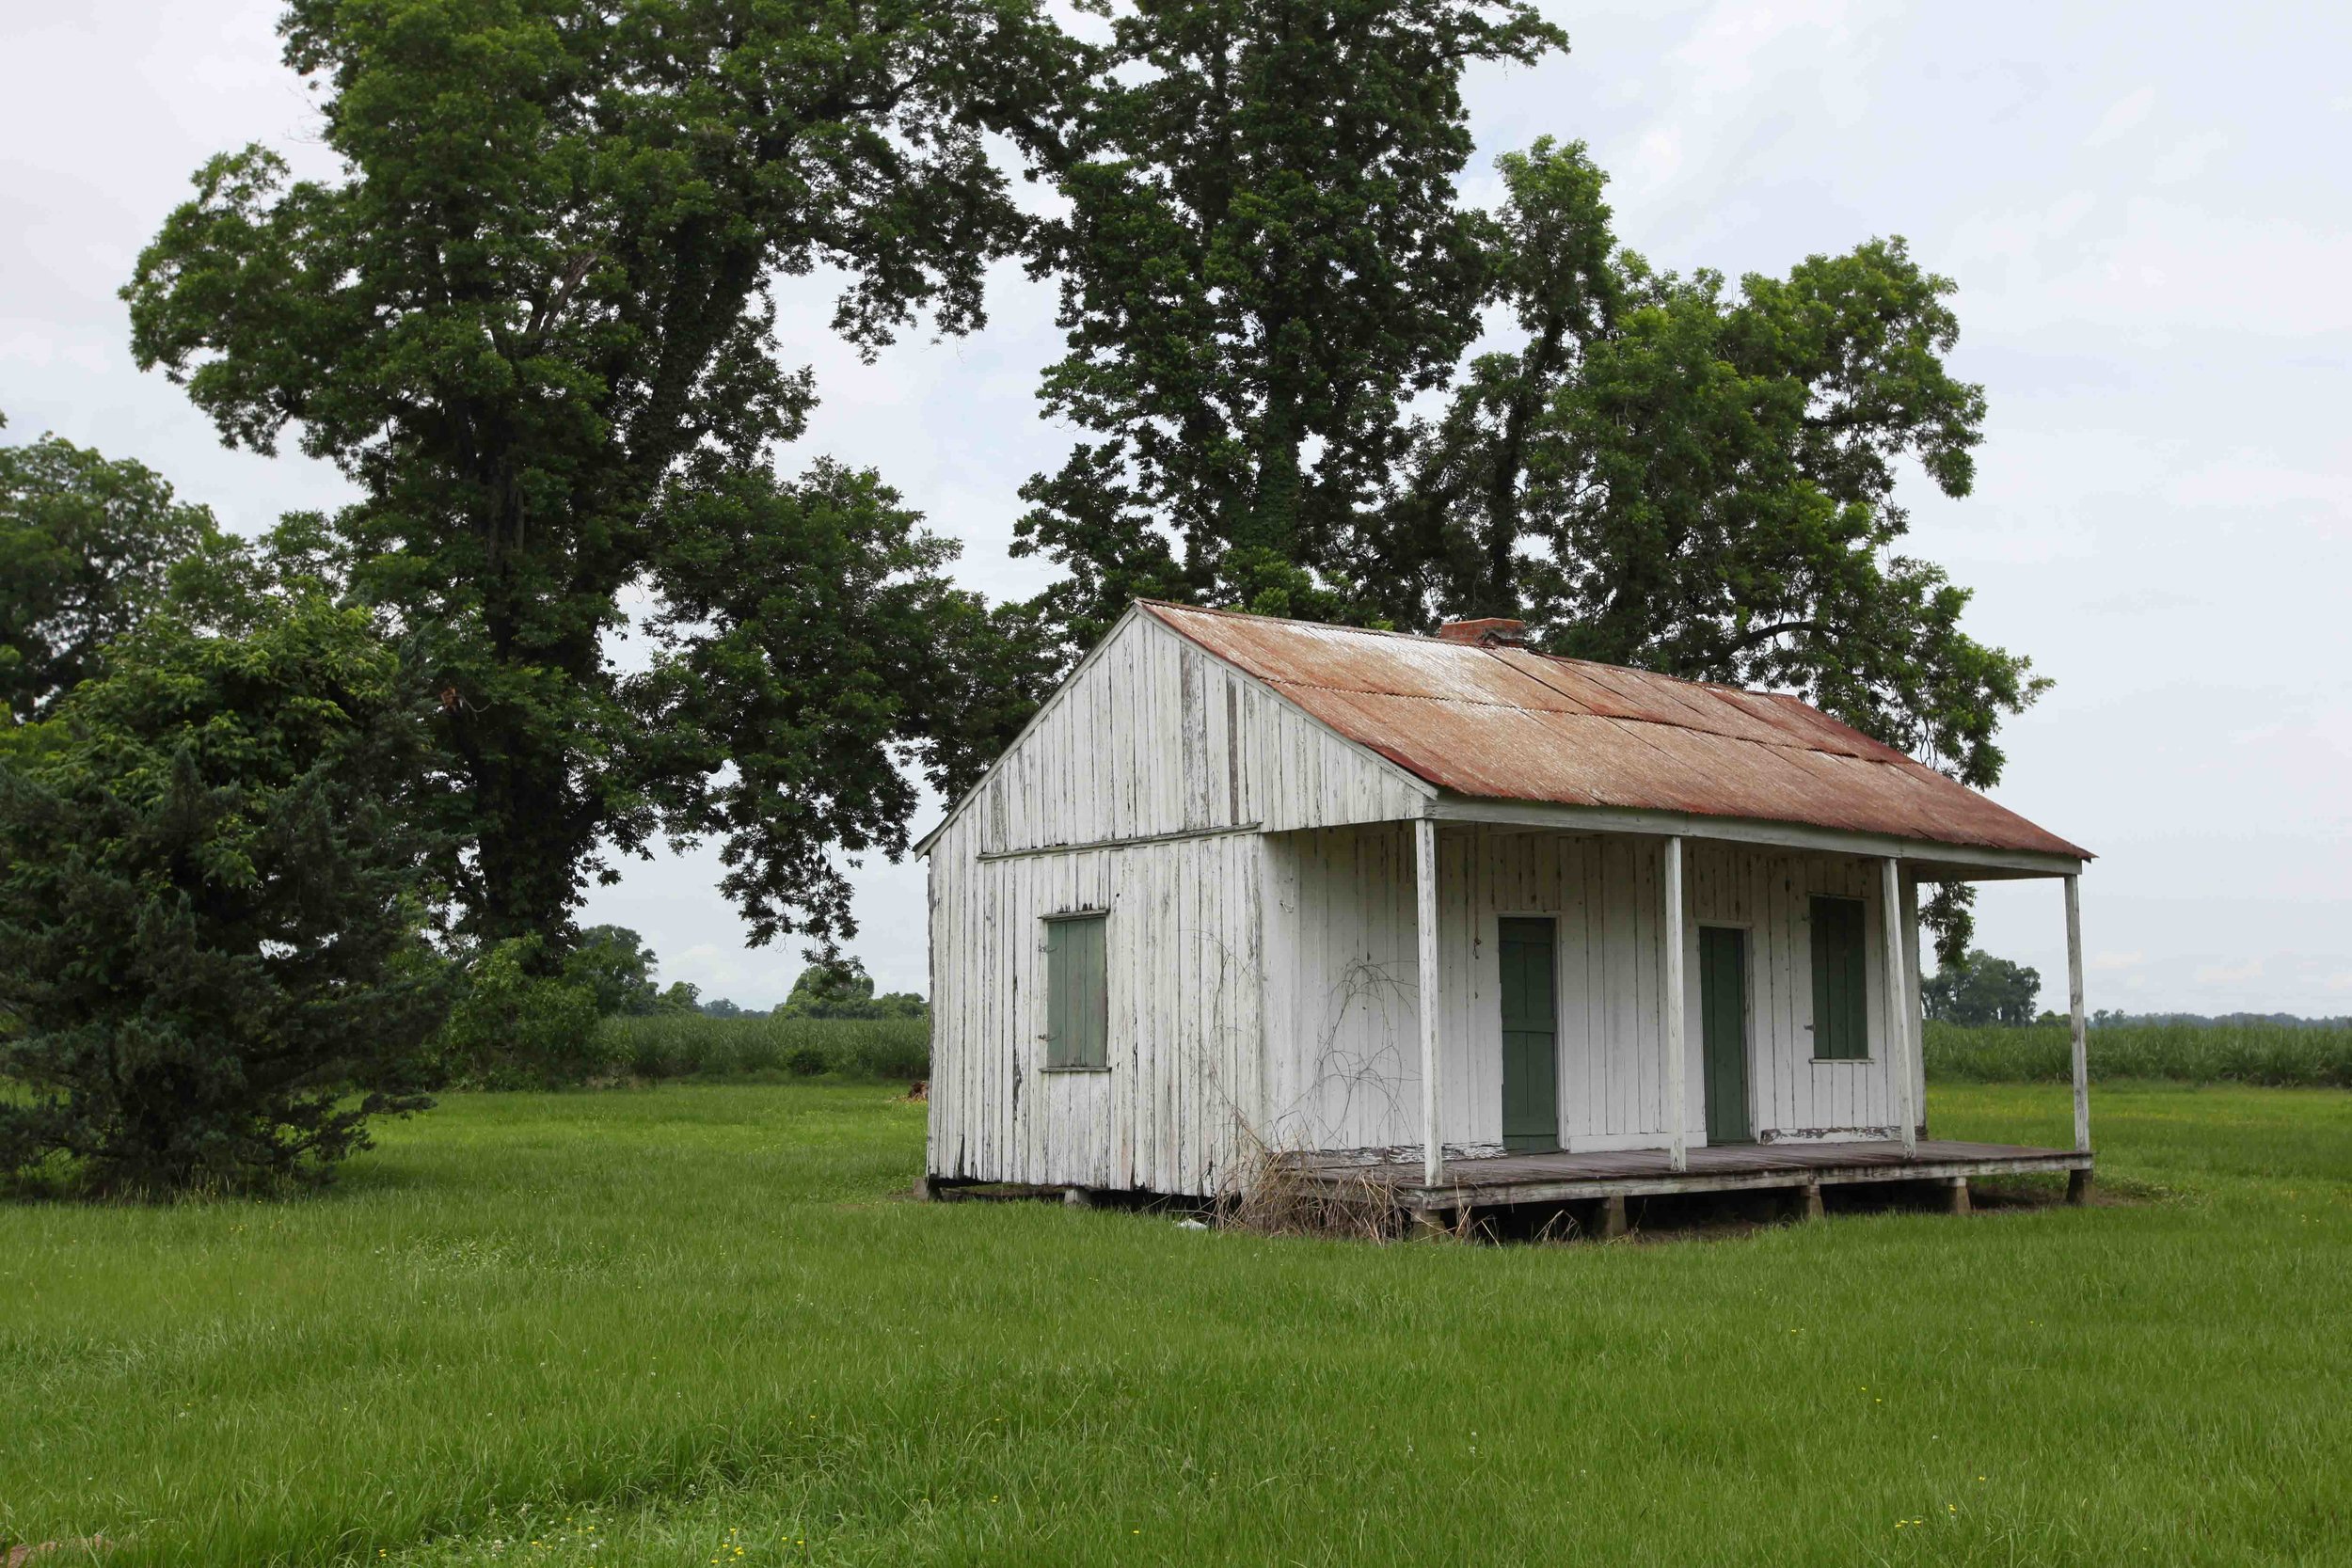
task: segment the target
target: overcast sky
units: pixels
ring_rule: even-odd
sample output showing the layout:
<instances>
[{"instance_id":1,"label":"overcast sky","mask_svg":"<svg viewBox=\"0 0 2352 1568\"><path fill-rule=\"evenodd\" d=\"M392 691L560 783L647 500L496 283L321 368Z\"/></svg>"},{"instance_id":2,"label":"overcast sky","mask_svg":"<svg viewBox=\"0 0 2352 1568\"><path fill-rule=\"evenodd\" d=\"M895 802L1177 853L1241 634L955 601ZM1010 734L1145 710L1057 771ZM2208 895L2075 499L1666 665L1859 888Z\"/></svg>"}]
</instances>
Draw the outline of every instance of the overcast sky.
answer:
<instances>
[{"instance_id":1,"label":"overcast sky","mask_svg":"<svg viewBox=\"0 0 2352 1568\"><path fill-rule=\"evenodd\" d=\"M2351 7L1826 4L1545 7L1571 34L1574 53L1534 70L1479 71L1469 87L1480 148L1465 194L1492 200L1491 156L1546 135L1586 139L1607 171L1621 237L1665 267L1781 272L1804 256L1899 232L1924 264L1959 280L1959 373L1986 385L1992 408L1975 495L1957 503L1914 485L1915 549L1977 590L1971 629L2030 657L2057 688L2008 729L2003 802L2099 853L2083 887L2091 1006L2352 1013L2352 858L2344 830L2352 755L2352 387ZM330 468L228 451L176 388L132 367L118 287L201 159L256 139L319 171L303 89L278 64L268 0L6 2L0 6L0 406L17 441L47 431L151 465L241 531L345 494ZM993 597L1035 591L1041 573L1006 554L1022 481L1058 462L1072 436L1035 414L1036 374L1057 351L1049 293L1005 269L981 338L898 348L868 368L823 337L830 304L817 289L787 297L787 352L814 364L824 403L790 467L819 452L875 467L963 546L962 579ZM780 1000L800 962L790 947L747 951L707 857L652 861L593 897L585 917L637 927L663 958L663 974L752 1005ZM921 868L873 864L859 872L860 952L885 989L926 989ZM2056 884L1993 884L1981 900L1983 946L2042 968L2045 1005L2063 1005L2064 946Z\"/></svg>"}]
</instances>

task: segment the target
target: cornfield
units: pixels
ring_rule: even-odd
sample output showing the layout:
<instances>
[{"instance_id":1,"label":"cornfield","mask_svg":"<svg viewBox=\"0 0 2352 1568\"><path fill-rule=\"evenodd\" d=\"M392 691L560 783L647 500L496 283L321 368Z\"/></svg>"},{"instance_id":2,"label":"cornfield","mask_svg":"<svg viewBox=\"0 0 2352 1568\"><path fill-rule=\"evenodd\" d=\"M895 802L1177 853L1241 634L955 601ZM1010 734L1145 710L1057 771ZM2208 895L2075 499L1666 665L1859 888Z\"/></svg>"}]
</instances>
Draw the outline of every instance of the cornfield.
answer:
<instances>
[{"instance_id":1,"label":"cornfield","mask_svg":"<svg viewBox=\"0 0 2352 1568\"><path fill-rule=\"evenodd\" d=\"M2094 1081L2146 1080L2300 1087L2352 1087L2352 1029L2262 1023L2133 1023L2092 1028L2087 1036L2089 1073ZM2071 1082L2071 1031L2061 1023L2016 1027L1968 1027L1930 1021L1924 1034L1924 1063L1930 1080L1985 1083Z\"/></svg>"}]
</instances>

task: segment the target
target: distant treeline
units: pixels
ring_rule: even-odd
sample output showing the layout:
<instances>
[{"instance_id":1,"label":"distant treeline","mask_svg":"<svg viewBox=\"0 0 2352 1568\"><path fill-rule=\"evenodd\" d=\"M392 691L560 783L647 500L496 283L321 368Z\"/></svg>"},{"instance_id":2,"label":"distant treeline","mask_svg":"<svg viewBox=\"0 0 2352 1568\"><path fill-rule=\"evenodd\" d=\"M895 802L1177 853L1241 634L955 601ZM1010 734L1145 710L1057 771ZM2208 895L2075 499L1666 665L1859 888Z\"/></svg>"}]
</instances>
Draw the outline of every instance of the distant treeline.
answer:
<instances>
[{"instance_id":1,"label":"distant treeline","mask_svg":"<svg viewBox=\"0 0 2352 1568\"><path fill-rule=\"evenodd\" d=\"M2294 1019L2137 1020L2111 1013L2098 1018L2089 1037L2088 1064L2092 1080L2137 1079L2280 1086L2352 1087L2352 1022ZM1970 1027L1929 1020L1924 1032L1924 1061L1929 1079L1958 1082L2071 1082L2071 1030L2062 1022Z\"/></svg>"}]
</instances>

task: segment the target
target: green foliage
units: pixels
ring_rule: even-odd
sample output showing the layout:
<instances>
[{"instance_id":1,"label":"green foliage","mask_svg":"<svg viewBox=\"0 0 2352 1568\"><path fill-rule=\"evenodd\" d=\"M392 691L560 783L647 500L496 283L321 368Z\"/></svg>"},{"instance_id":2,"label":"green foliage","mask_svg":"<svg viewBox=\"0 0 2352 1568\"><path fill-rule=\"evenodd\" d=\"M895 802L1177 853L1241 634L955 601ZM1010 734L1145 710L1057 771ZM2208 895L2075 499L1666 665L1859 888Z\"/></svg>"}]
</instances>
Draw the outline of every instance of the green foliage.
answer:
<instances>
[{"instance_id":1,"label":"green foliage","mask_svg":"<svg viewBox=\"0 0 2352 1568\"><path fill-rule=\"evenodd\" d=\"M2092 1027L2087 1037L2089 1073L2094 1082L2149 1081L2292 1087L2352 1088L2352 1028L2266 1023L2139 1023ZM1930 1020L1923 1039L1924 1065L1931 1081L1947 1082L2070 1083L2072 1073L2071 1029L2064 1022L1971 1027Z\"/></svg>"},{"instance_id":2,"label":"green foliage","mask_svg":"<svg viewBox=\"0 0 2352 1568\"><path fill-rule=\"evenodd\" d=\"M356 594L437 635L419 688L436 695L437 741L461 786L442 799L453 850L441 865L474 941L547 935L553 963L587 878L610 874L600 846L633 854L660 832L722 834L753 900L754 931L847 929L840 872L820 852L826 834L899 848L906 797L880 757L955 731L963 716L928 709L929 688L875 696L852 680L853 721L794 734L797 711L772 690L831 647L870 644L869 627L831 624L800 604L776 623L750 623L737 595L716 649L674 618L656 674L632 683L607 654L624 589L706 590L707 497L747 527L797 526L791 501L763 498L777 446L800 434L815 394L808 372L779 362L771 280L826 267L846 279L834 326L868 351L926 312L946 332L978 325L983 272L1025 227L982 137L1049 122L1070 51L1033 0L668 0L601 9L548 0L293 0L282 20L288 63L319 88L322 141L342 166L333 182L292 181L282 161L258 147L213 159L143 255L127 291L138 361L171 373L230 442L266 452L292 428L307 452L334 461L362 492L331 524ZM791 781L839 780L805 808L755 815L782 779L713 780L725 747L791 759ZM920 549L871 573L922 578L923 603L951 598ZM789 558L784 541L739 539L745 562ZM848 482L822 470L809 484L830 493Z\"/></svg>"},{"instance_id":3,"label":"green foliage","mask_svg":"<svg viewBox=\"0 0 2352 1568\"><path fill-rule=\"evenodd\" d=\"M2093 1102L2103 1184L2175 1199L1953 1218L1900 1211L1677 1244L1371 1247L1184 1231L1159 1215L898 1200L921 1168L925 1111L894 1086L675 1085L630 1094L463 1096L387 1133L330 1204L187 1204L131 1213L40 1205L0 1210L0 1382L39 1412L0 1446L0 1540L108 1539L107 1567L389 1563L393 1568L697 1568L740 1543L746 1565L1570 1563L1756 1568L1884 1562L1954 1568L2331 1564L2342 1560L2352 1424L2344 1418L2344 1348L2352 1332L2352 1095L2236 1089L2113 1090ZM1940 1133L1995 1141L2064 1141L2065 1090L1938 1086L1929 1107ZM1447 1477L1440 1487L1399 1484L1404 1460Z\"/></svg>"},{"instance_id":4,"label":"green foliage","mask_svg":"<svg viewBox=\"0 0 2352 1568\"><path fill-rule=\"evenodd\" d=\"M655 956L637 931L614 925L601 925L583 929L563 960L564 979L591 992L598 1017L620 1013L644 1014L659 1010L665 1003L654 980Z\"/></svg>"},{"instance_id":5,"label":"green foliage","mask_svg":"<svg viewBox=\"0 0 2352 1568\"><path fill-rule=\"evenodd\" d=\"M943 574L954 546L918 528L919 518L874 476L820 461L801 483L699 463L668 488L652 516L660 549L651 578L661 607L645 627L659 656L650 671L623 689L646 727L636 746L648 776L660 780L671 828L721 838L722 888L744 913L755 946L790 930L851 931L850 889L832 856L902 852L918 792L899 762L914 758L947 794L990 761L974 717L988 703L996 625L974 596L949 588Z\"/></svg>"},{"instance_id":6,"label":"green foliage","mask_svg":"<svg viewBox=\"0 0 2352 1568\"><path fill-rule=\"evenodd\" d=\"M1928 1019L1966 1026L2020 1026L2034 1023L2041 979L2038 971L1974 949L1960 965L1947 964L1922 983L1922 1000Z\"/></svg>"},{"instance_id":7,"label":"green foliage","mask_svg":"<svg viewBox=\"0 0 2352 1568\"><path fill-rule=\"evenodd\" d=\"M1105 71L1149 65L1095 88L1059 180L1072 212L1048 229L1071 352L1045 375L1045 405L1093 434L1059 474L1032 481L1019 546L1053 557L1070 576L1037 603L1041 643L1078 652L1137 594L1423 631L1451 617L1517 616L1547 651L1792 693L1976 787L1998 782L1997 724L2045 689L2025 658L1977 641L1960 627L1970 594L1901 548L1908 522L1895 485L1908 466L1955 498L1970 490L1985 397L1946 367L1959 332L1948 280L1920 268L1899 237L1803 261L1785 277L1661 274L1616 241L1600 173L1581 146L1546 139L1500 160L1505 199L1492 214L1459 210L1454 185L1468 150L1456 87L1468 60L1529 58L1560 40L1530 13L1497 5L1244 6L1205 0L1123 17ZM1966 950L1971 891L1951 883L1924 911L1947 959ZM1482 307L1508 320L1505 345L1461 365ZM1451 403L1434 418L1407 422L1403 401L1452 380Z\"/></svg>"},{"instance_id":8,"label":"green foliage","mask_svg":"<svg viewBox=\"0 0 2352 1568\"><path fill-rule=\"evenodd\" d=\"M220 543L209 510L175 500L171 485L137 462L108 458L46 435L28 446L0 446L0 700L19 723L44 716L63 693L98 672L102 648L129 631L162 601L174 563Z\"/></svg>"},{"instance_id":9,"label":"green foliage","mask_svg":"<svg viewBox=\"0 0 2352 1568\"><path fill-rule=\"evenodd\" d=\"M607 1075L614 1064L596 1027L603 1013L595 983L564 973L548 974L539 937L523 937L494 943L475 957L463 973L454 1004L436 1043L440 1071L454 1084L487 1087L565 1086Z\"/></svg>"},{"instance_id":10,"label":"green foliage","mask_svg":"<svg viewBox=\"0 0 2352 1568\"><path fill-rule=\"evenodd\" d=\"M1472 147L1460 85L1471 62L1530 60L1565 44L1563 35L1517 0L1184 0L1118 7L1073 124L1050 164L1067 212L1045 224L1036 269L1059 274L1069 354L1047 371L1041 393L1047 411L1090 433L1058 473L1031 481L1016 549L1046 554L1072 574L1045 601L1064 649L1082 652L1136 594L1233 603L1279 614L1340 615L1345 602L1302 567L1325 564L1399 450L1401 403L1443 384L1479 325L1482 220L1457 206L1454 182Z\"/></svg>"},{"instance_id":11,"label":"green foliage","mask_svg":"<svg viewBox=\"0 0 2352 1568\"><path fill-rule=\"evenodd\" d=\"M64 696L51 719L13 732L0 763L0 1010L15 1026L0 1043L0 1074L24 1091L0 1106L0 1173L65 1161L73 1180L89 1191L152 1193L320 1179L366 1141L369 1117L424 1107L421 1043L438 1019L440 967L421 935L426 843L413 828L426 783L424 722L399 658L366 611L332 605L308 581L276 579L250 563L218 621L159 612L110 652L104 671Z\"/></svg>"},{"instance_id":12,"label":"green foliage","mask_svg":"<svg viewBox=\"0 0 2352 1568\"><path fill-rule=\"evenodd\" d=\"M930 1023L926 1017L815 1019L777 1014L733 1018L668 1014L608 1019L600 1026L599 1054L614 1071L646 1081L689 1077L719 1079L830 1075L846 1080L911 1082L930 1076Z\"/></svg>"},{"instance_id":13,"label":"green foliage","mask_svg":"<svg viewBox=\"0 0 2352 1568\"><path fill-rule=\"evenodd\" d=\"M876 997L872 982L859 958L845 958L814 963L800 974L786 1003L777 1009L778 1016L813 1019L927 1019L929 1011L922 998L912 993L888 993Z\"/></svg>"}]
</instances>

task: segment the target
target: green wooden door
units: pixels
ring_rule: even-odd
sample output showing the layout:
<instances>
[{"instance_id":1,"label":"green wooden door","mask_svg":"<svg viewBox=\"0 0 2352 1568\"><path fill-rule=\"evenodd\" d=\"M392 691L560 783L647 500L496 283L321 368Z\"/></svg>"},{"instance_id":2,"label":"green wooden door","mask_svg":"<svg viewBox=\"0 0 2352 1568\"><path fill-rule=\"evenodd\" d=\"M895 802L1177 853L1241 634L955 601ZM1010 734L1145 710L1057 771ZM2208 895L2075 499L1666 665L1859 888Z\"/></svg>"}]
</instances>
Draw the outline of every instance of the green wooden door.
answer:
<instances>
[{"instance_id":1,"label":"green wooden door","mask_svg":"<svg viewBox=\"0 0 2352 1568\"><path fill-rule=\"evenodd\" d=\"M1701 927L1699 949L1703 1048L1703 1083L1706 1132L1709 1145L1742 1143L1754 1140L1749 1111L1746 932L1738 928Z\"/></svg>"},{"instance_id":2,"label":"green wooden door","mask_svg":"<svg viewBox=\"0 0 2352 1568\"><path fill-rule=\"evenodd\" d=\"M1504 1146L1511 1151L1552 1150L1558 1148L1557 1025L1555 989L1555 922L1549 918L1505 918L1498 922L1502 1054L1502 1122Z\"/></svg>"}]
</instances>

